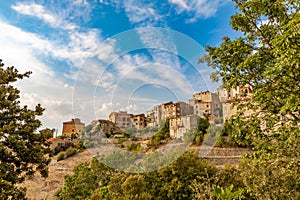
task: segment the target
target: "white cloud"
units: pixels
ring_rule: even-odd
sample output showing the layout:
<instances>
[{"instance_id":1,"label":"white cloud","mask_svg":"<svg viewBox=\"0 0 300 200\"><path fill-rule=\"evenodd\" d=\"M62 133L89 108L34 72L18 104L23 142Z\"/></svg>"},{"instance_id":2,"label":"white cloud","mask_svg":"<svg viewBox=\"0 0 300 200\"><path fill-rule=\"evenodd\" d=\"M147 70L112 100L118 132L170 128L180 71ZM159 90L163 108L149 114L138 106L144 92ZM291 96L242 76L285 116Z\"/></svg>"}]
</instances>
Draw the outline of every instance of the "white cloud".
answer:
<instances>
[{"instance_id":1,"label":"white cloud","mask_svg":"<svg viewBox=\"0 0 300 200\"><path fill-rule=\"evenodd\" d=\"M186 21L192 22L201 17L204 18L208 18L214 16L220 6L224 5L223 4L228 2L228 0L168 0L170 4L172 4L176 6L178 14L179 13L184 12L184 11L189 13L192 14L193 17Z\"/></svg>"},{"instance_id":2,"label":"white cloud","mask_svg":"<svg viewBox=\"0 0 300 200\"><path fill-rule=\"evenodd\" d=\"M120 76L123 76L135 69L141 67L141 65L144 65L151 62L148 58L149 57L138 55L128 55L128 54L118 59L114 64L115 68L117 69Z\"/></svg>"},{"instance_id":3,"label":"white cloud","mask_svg":"<svg viewBox=\"0 0 300 200\"><path fill-rule=\"evenodd\" d=\"M73 3L73 4L78 5L84 5L85 6L90 4L85 0L74 0Z\"/></svg>"},{"instance_id":4,"label":"white cloud","mask_svg":"<svg viewBox=\"0 0 300 200\"><path fill-rule=\"evenodd\" d=\"M177 53L177 49L172 37L165 33L169 32L162 29L158 29L153 28L152 30L146 29L142 29L149 27L156 27L158 26L168 28L167 23L164 17L159 13L160 11L155 7L153 3L146 3L142 1L134 0L124 1L124 7L127 15L129 19L134 25L141 29L137 29L137 33L139 34L140 38L144 45L149 51L155 62L168 65L173 67L178 70L180 70L180 65L177 56L171 56L170 52L176 55Z\"/></svg>"},{"instance_id":5,"label":"white cloud","mask_svg":"<svg viewBox=\"0 0 300 200\"><path fill-rule=\"evenodd\" d=\"M60 18L57 17L51 13L46 10L42 5L34 4L35 3L29 4L20 3L12 6L12 9L21 14L31 16L36 17L40 19L46 23L52 26L52 27L59 28L67 30L73 30L77 28L78 28L75 24L69 23Z\"/></svg>"},{"instance_id":6,"label":"white cloud","mask_svg":"<svg viewBox=\"0 0 300 200\"><path fill-rule=\"evenodd\" d=\"M65 120L67 116L69 118L71 111L70 99L72 98L72 88L68 87L64 87L65 82L57 79L56 74L50 66L48 66L39 59L37 55L43 48L47 49L51 49L52 46L50 42L46 41L34 34L25 32L18 28L10 25L1 21L0 22L0 27L2 27L0 34L0 39L1 47L6 50L0 52L0 57L7 67L13 65L21 72L30 71L34 72L29 79L26 79L19 81L15 84L21 91L21 103L29 106L32 110L38 102L47 109L41 119L45 127L56 128L61 128L61 120Z\"/></svg>"},{"instance_id":7,"label":"white cloud","mask_svg":"<svg viewBox=\"0 0 300 200\"><path fill-rule=\"evenodd\" d=\"M155 9L152 7L154 6L149 3L147 4L142 1L134 0L126 0L128 1L124 1L124 7L127 15L131 23L137 24L141 23L143 26L152 24L151 25L155 24L163 18L164 17L157 12L159 11Z\"/></svg>"},{"instance_id":8,"label":"white cloud","mask_svg":"<svg viewBox=\"0 0 300 200\"><path fill-rule=\"evenodd\" d=\"M184 9L188 9L189 8L185 1L186 0L169 0L170 3L176 4Z\"/></svg>"},{"instance_id":9,"label":"white cloud","mask_svg":"<svg viewBox=\"0 0 300 200\"><path fill-rule=\"evenodd\" d=\"M18 28L0 20L0 26L2 29L0 33L0 39L1 47L6 50L0 52L0 57L7 66L14 65L22 72L29 71L33 72L30 78L21 81L17 83L17 87L21 90L21 102L33 108L37 103L41 103L46 109L41 119L45 127L53 127L61 129L62 121L68 120L72 117L78 117L87 122L91 121L95 116L93 109L93 92L100 75L105 70L105 64L98 60L93 62L93 57L101 58L103 61L108 60L109 57L114 55L114 40L109 40L105 43L100 43L100 34L97 30L77 31L67 31L65 40L69 40L66 45L59 40L47 40L36 34L24 31ZM49 66L39 59L41 54L56 59L67 60L68 63L72 63L72 71L67 75L75 81L85 82L84 88L80 88L79 94L75 95L82 97L86 97L89 99L80 102L74 100L74 89L78 89L69 86L68 80L63 80L57 77L63 77L63 74L58 74L53 70L54 66ZM108 78L112 79L113 75L109 74L102 83L107 87L111 87ZM56 65L55 69L69 66L60 66ZM77 72L80 68L80 73ZM85 111L90 110L90 112Z\"/></svg>"}]
</instances>

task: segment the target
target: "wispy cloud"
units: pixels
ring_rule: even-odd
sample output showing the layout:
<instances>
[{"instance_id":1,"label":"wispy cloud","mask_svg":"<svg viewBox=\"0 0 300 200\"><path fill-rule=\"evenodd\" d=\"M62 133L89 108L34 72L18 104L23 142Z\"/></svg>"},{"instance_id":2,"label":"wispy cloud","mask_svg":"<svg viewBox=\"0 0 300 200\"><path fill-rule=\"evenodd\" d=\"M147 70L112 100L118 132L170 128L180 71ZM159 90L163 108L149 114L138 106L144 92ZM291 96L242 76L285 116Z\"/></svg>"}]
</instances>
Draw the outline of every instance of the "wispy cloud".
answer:
<instances>
[{"instance_id":1,"label":"wispy cloud","mask_svg":"<svg viewBox=\"0 0 300 200\"><path fill-rule=\"evenodd\" d=\"M230 1L226 0L168 0L169 3L176 6L177 13L180 14L180 13L185 12L189 13L192 17L192 18L187 19L187 22L193 22L197 20L199 18L207 18L211 17L215 15L219 7L228 2Z\"/></svg>"},{"instance_id":2,"label":"wispy cloud","mask_svg":"<svg viewBox=\"0 0 300 200\"><path fill-rule=\"evenodd\" d=\"M78 5L85 5L85 6L90 4L86 1L88 0L74 0L73 3L73 4ZM100 1L101 1L102 0L100 0Z\"/></svg>"},{"instance_id":3,"label":"wispy cloud","mask_svg":"<svg viewBox=\"0 0 300 200\"><path fill-rule=\"evenodd\" d=\"M3 60L6 66L15 65L20 72L31 71L33 72L29 79L25 79L21 81L17 82L16 86L21 90L21 103L27 105L31 108L34 108L37 103L41 103L46 110L41 118L45 126L52 127L56 127L60 128L59 120L65 120L66 117L70 117L71 104L69 103L72 96L72 88L69 87L66 82L60 80L55 76L57 75L51 66L46 65L43 61L38 58L37 53L44 48L51 48L51 43L32 33L25 32L18 28L1 21L0 22L0 27L2 27L0 34L0 38L1 48L6 50L0 52L0 56Z\"/></svg>"},{"instance_id":4,"label":"wispy cloud","mask_svg":"<svg viewBox=\"0 0 300 200\"><path fill-rule=\"evenodd\" d=\"M134 24L145 27L149 26L158 25L159 22L163 22L163 18L164 18L154 6L156 4L150 3L145 3L144 1L134 0L126 0L128 1L124 1L124 5L125 11L128 17L129 17L129 21Z\"/></svg>"},{"instance_id":5,"label":"wispy cloud","mask_svg":"<svg viewBox=\"0 0 300 200\"><path fill-rule=\"evenodd\" d=\"M39 19L52 26L52 27L59 28L67 30L73 30L78 27L75 24L69 23L57 17L45 9L42 5L36 4L28 4L20 3L12 6L12 9L21 14L39 18Z\"/></svg>"}]
</instances>

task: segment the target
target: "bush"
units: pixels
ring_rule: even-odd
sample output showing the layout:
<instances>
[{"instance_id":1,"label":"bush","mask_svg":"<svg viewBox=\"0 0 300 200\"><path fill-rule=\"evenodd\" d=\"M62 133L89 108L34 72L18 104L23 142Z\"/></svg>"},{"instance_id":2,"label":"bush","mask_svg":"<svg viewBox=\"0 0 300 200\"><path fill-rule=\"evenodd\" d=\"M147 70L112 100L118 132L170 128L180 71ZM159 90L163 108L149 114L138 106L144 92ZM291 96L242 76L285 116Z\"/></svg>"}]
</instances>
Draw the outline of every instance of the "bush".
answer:
<instances>
[{"instance_id":1,"label":"bush","mask_svg":"<svg viewBox=\"0 0 300 200\"><path fill-rule=\"evenodd\" d=\"M217 140L216 145L214 146L219 147L223 147L221 148L230 147L239 147L239 145L229 136L220 136Z\"/></svg>"},{"instance_id":2,"label":"bush","mask_svg":"<svg viewBox=\"0 0 300 200\"><path fill-rule=\"evenodd\" d=\"M58 146L56 147L55 147L54 151L54 155L56 155L60 152L65 150L66 149L62 146Z\"/></svg>"},{"instance_id":3,"label":"bush","mask_svg":"<svg viewBox=\"0 0 300 200\"><path fill-rule=\"evenodd\" d=\"M140 144L137 144L133 142L131 142L131 143L127 145L127 150L130 151L140 151L141 149L141 148Z\"/></svg>"},{"instance_id":4,"label":"bush","mask_svg":"<svg viewBox=\"0 0 300 200\"><path fill-rule=\"evenodd\" d=\"M72 148L68 148L65 153L67 157L69 157L77 153L77 149L70 147Z\"/></svg>"},{"instance_id":5,"label":"bush","mask_svg":"<svg viewBox=\"0 0 300 200\"><path fill-rule=\"evenodd\" d=\"M59 161L65 159L67 157L65 153L66 152L60 152L57 157L57 161Z\"/></svg>"}]
</instances>

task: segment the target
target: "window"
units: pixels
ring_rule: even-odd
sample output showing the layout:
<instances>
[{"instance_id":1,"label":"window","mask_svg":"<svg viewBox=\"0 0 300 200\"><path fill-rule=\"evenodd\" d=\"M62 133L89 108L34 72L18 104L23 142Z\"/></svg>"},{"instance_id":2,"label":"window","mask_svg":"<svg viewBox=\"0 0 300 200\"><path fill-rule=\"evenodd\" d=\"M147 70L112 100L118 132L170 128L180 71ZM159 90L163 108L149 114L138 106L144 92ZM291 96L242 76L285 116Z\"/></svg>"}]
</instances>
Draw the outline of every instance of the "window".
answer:
<instances>
[{"instance_id":1,"label":"window","mask_svg":"<svg viewBox=\"0 0 300 200\"><path fill-rule=\"evenodd\" d=\"M123 117L123 121L126 121L126 119L127 118Z\"/></svg>"}]
</instances>

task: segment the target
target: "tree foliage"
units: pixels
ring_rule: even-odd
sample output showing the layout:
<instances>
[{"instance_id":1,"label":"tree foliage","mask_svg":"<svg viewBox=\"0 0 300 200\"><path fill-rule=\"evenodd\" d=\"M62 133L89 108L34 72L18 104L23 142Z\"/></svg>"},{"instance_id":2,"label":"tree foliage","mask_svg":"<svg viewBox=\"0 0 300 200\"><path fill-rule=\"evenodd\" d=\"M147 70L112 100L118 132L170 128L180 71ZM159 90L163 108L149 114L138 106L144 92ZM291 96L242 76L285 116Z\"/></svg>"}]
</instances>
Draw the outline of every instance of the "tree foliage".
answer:
<instances>
[{"instance_id":1,"label":"tree foliage","mask_svg":"<svg viewBox=\"0 0 300 200\"><path fill-rule=\"evenodd\" d=\"M96 193L96 189L100 186L106 186L110 179L110 177L114 171L100 162L94 158L91 163L82 163L75 167L73 171L74 171L74 175L65 175L65 182L64 186L61 190L57 192L56 196L60 199L65 199L63 200L72 199L86 199L90 197L94 193Z\"/></svg>"},{"instance_id":2,"label":"tree foliage","mask_svg":"<svg viewBox=\"0 0 300 200\"><path fill-rule=\"evenodd\" d=\"M254 91L250 101L242 106L239 106L239 111L232 123L237 127L236 134L248 134L243 138L251 140L253 144L260 149L269 150L276 148L276 146L283 146L287 145L292 146L291 151L281 151L279 155L291 154L295 153L295 148L299 148L300 100L300 63L299 59L300 53L300 9L298 0L233 0L240 12L231 17L231 25L234 30L240 31L244 35L233 40L228 37L223 37L223 43L218 47L206 47L208 54L199 61L205 61L211 66L217 70L216 74L221 78L224 86L228 89L248 84L252 86ZM252 115L247 117L243 114L246 109L254 111ZM289 133L285 136L279 136L287 133ZM270 149L271 143L274 148Z\"/></svg>"},{"instance_id":3,"label":"tree foliage","mask_svg":"<svg viewBox=\"0 0 300 200\"><path fill-rule=\"evenodd\" d=\"M33 176L36 171L39 171L43 177L47 177L48 171L47 166L50 161L49 157L50 151L49 145L46 141L48 138L53 137L54 130L46 129L37 133L38 128L41 126L41 122L35 117L41 116L44 109L38 104L33 111L26 106L21 106L19 101L20 95L20 91L12 85L16 81L30 76L31 72L27 72L21 75L15 67L5 67L0 59L0 142L0 199L5 199L9 198L18 199L24 199L26 190L23 188L17 188L16 184L23 182L27 176Z\"/></svg>"},{"instance_id":4,"label":"tree foliage","mask_svg":"<svg viewBox=\"0 0 300 200\"><path fill-rule=\"evenodd\" d=\"M240 86L250 85L254 90L250 100L246 102L234 101L238 108L238 113L229 120L232 127L230 136L240 144L252 145L257 150L244 165L242 172L244 179L245 188L254 199L292 199L300 194L299 185L300 177L290 174L299 174L300 152L300 59L300 11L299 0L233 0L239 12L231 17L231 25L234 30L238 31L244 35L234 39L225 36L221 45L217 47L206 46L207 55L199 60L206 63L217 71L212 74L212 78L217 79L221 78L223 84L228 90ZM246 110L250 114L245 114Z\"/></svg>"}]
</instances>

